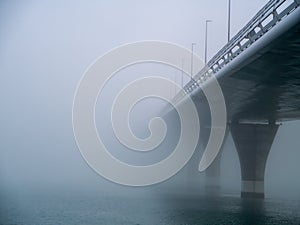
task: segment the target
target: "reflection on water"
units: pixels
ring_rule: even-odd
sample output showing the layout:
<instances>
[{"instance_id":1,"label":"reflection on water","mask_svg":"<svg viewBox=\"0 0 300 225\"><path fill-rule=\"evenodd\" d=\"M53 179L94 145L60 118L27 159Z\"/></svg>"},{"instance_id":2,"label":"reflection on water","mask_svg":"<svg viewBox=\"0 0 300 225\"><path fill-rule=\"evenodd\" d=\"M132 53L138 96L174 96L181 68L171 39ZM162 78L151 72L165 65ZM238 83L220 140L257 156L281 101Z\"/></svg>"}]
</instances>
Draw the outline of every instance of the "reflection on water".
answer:
<instances>
[{"instance_id":1,"label":"reflection on water","mask_svg":"<svg viewBox=\"0 0 300 225\"><path fill-rule=\"evenodd\" d=\"M264 200L260 199L241 199L240 202L241 202L240 215L240 220L243 221L243 224L268 224L267 214L265 210L265 204Z\"/></svg>"},{"instance_id":2,"label":"reflection on water","mask_svg":"<svg viewBox=\"0 0 300 225\"><path fill-rule=\"evenodd\" d=\"M248 225L267 224L300 224L300 202L283 200L280 201L255 199L241 199L237 197L228 197L208 198L184 199L180 200L178 205L174 200L172 204L175 207L171 210L173 214L170 218L171 224L241 224Z\"/></svg>"},{"instance_id":3,"label":"reflection on water","mask_svg":"<svg viewBox=\"0 0 300 225\"><path fill-rule=\"evenodd\" d=\"M20 224L24 225L41 224L45 225L50 224L88 224L90 225L103 224L107 225L112 224L146 224L171 224L175 225L184 224L250 224L300 224L300 201L274 200L241 199L238 197L219 197L215 198L199 197L195 198L187 197L151 197L145 198L129 197L75 196L68 195L60 196L54 195L52 196L26 197L13 200L10 198L2 199L1 203L0 220L0 224Z\"/></svg>"}]
</instances>

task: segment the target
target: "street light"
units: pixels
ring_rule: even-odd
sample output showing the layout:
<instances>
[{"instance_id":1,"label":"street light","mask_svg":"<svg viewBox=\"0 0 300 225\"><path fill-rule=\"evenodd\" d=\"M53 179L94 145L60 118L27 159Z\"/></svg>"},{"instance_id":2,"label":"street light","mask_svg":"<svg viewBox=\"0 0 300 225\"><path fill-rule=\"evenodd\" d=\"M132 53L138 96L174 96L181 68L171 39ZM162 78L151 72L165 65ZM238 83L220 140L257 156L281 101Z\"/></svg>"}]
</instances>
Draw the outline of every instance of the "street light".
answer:
<instances>
[{"instance_id":1,"label":"street light","mask_svg":"<svg viewBox=\"0 0 300 225\"><path fill-rule=\"evenodd\" d=\"M181 86L183 89L183 83L184 69L184 61L182 58L182 68L181 81Z\"/></svg>"},{"instance_id":2,"label":"street light","mask_svg":"<svg viewBox=\"0 0 300 225\"><path fill-rule=\"evenodd\" d=\"M196 45L196 43L192 43L191 46L191 72L190 77L191 75L191 79L192 81L193 71L193 59L194 49L194 45Z\"/></svg>"},{"instance_id":3,"label":"street light","mask_svg":"<svg viewBox=\"0 0 300 225\"><path fill-rule=\"evenodd\" d=\"M212 22L212 20L206 20L205 23L206 26L205 31L205 66L207 63L207 38L208 24L210 22Z\"/></svg>"},{"instance_id":4,"label":"street light","mask_svg":"<svg viewBox=\"0 0 300 225\"><path fill-rule=\"evenodd\" d=\"M231 24L231 0L228 0L228 29L227 38L228 44L230 40ZM231 56L230 51L227 55L227 59L229 63L230 58L230 54Z\"/></svg>"},{"instance_id":5,"label":"street light","mask_svg":"<svg viewBox=\"0 0 300 225\"><path fill-rule=\"evenodd\" d=\"M231 22L231 0L228 0L228 36L227 34L228 38L228 43L230 40L230 36Z\"/></svg>"}]
</instances>

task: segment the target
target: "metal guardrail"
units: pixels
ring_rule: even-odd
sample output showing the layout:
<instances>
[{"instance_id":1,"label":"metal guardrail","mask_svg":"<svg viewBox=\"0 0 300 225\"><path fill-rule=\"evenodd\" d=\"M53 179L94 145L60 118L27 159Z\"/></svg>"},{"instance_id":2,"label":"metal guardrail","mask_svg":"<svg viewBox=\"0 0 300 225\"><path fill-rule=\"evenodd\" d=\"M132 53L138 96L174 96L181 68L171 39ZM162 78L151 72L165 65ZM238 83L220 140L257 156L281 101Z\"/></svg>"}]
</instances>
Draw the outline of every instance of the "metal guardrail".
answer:
<instances>
[{"instance_id":1,"label":"metal guardrail","mask_svg":"<svg viewBox=\"0 0 300 225\"><path fill-rule=\"evenodd\" d=\"M221 69L235 58L242 52L249 47L271 29L280 21L285 17L294 11L296 8L300 6L300 0L271 0L227 43L207 64L207 66L203 69L196 75L193 78L189 83L185 85L181 94L179 92L179 98L194 91L197 88L210 77Z\"/></svg>"}]
</instances>

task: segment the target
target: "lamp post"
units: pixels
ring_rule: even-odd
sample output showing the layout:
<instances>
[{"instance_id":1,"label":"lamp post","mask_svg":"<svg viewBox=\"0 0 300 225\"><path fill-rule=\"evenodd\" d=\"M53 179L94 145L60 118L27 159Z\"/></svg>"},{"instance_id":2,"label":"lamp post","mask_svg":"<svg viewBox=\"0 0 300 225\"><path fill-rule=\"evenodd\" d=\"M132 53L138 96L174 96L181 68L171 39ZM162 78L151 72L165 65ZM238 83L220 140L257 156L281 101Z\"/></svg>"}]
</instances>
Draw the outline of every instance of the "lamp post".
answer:
<instances>
[{"instance_id":1,"label":"lamp post","mask_svg":"<svg viewBox=\"0 0 300 225\"><path fill-rule=\"evenodd\" d=\"M228 39L228 43L230 40L230 36L231 22L231 0L228 0L228 33L227 37Z\"/></svg>"},{"instance_id":2,"label":"lamp post","mask_svg":"<svg viewBox=\"0 0 300 225\"><path fill-rule=\"evenodd\" d=\"M196 44L197 43L192 43L191 46L191 72L190 77L191 75L191 79L192 81L193 71L193 61L194 47Z\"/></svg>"},{"instance_id":3,"label":"lamp post","mask_svg":"<svg viewBox=\"0 0 300 225\"><path fill-rule=\"evenodd\" d=\"M207 36L208 34L207 35L208 31L208 23L213 21L211 20L206 20L205 23L205 66L207 63Z\"/></svg>"},{"instance_id":4,"label":"lamp post","mask_svg":"<svg viewBox=\"0 0 300 225\"><path fill-rule=\"evenodd\" d=\"M184 71L184 67L183 69L184 65L184 61L182 58L182 67L181 80L181 86L183 89L183 81Z\"/></svg>"}]
</instances>

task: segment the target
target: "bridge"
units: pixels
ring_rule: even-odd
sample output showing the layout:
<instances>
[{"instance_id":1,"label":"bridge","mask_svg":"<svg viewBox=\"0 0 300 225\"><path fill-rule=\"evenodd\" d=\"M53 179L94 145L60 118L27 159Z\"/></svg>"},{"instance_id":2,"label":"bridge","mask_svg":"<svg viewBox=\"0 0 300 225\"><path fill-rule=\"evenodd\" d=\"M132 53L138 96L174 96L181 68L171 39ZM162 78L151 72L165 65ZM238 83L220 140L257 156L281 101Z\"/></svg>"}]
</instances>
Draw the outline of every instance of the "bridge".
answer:
<instances>
[{"instance_id":1,"label":"bridge","mask_svg":"<svg viewBox=\"0 0 300 225\"><path fill-rule=\"evenodd\" d=\"M240 163L242 180L241 191L241 197L264 197L264 177L267 158L280 123L300 119L300 0L271 0L208 62L206 67L194 76L175 97L176 102L184 101L185 95L190 95L203 115L207 118L208 114L202 112L206 103L205 98L200 86L208 82L212 76L217 78L224 94L228 116L228 129L231 133L238 153ZM202 139L204 143L209 134L208 130Z\"/></svg>"}]
</instances>

